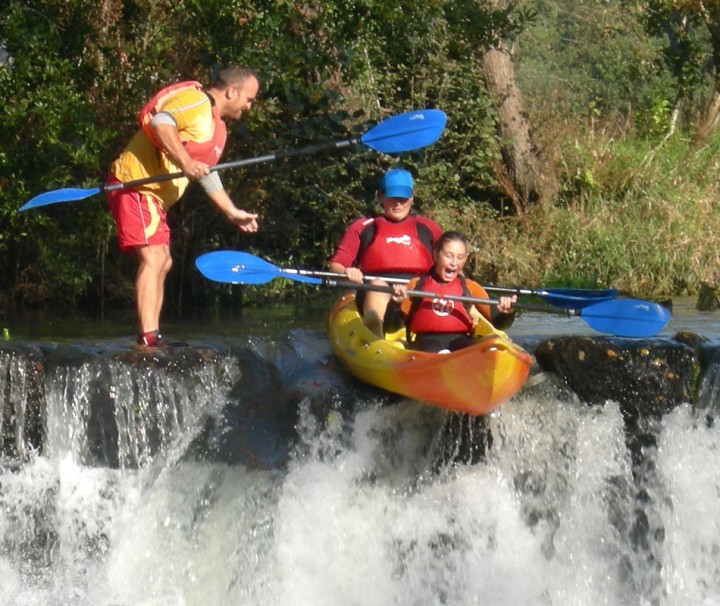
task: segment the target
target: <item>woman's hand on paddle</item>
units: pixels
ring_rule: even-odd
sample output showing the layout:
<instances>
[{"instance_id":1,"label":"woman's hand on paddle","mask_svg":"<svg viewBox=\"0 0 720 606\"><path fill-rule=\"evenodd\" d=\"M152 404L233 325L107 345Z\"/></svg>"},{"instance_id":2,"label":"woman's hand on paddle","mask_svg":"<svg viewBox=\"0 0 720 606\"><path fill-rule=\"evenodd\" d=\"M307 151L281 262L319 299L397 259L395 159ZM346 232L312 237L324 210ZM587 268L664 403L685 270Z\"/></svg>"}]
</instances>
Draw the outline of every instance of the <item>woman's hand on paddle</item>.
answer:
<instances>
[{"instance_id":1,"label":"woman's hand on paddle","mask_svg":"<svg viewBox=\"0 0 720 606\"><path fill-rule=\"evenodd\" d=\"M352 282L358 283L362 283L364 276L361 270L355 267L347 267L344 272L348 280Z\"/></svg>"},{"instance_id":2,"label":"woman's hand on paddle","mask_svg":"<svg viewBox=\"0 0 720 606\"><path fill-rule=\"evenodd\" d=\"M407 298L407 286L404 284L393 284L393 293L392 298L396 303L400 303Z\"/></svg>"},{"instance_id":3,"label":"woman's hand on paddle","mask_svg":"<svg viewBox=\"0 0 720 606\"><path fill-rule=\"evenodd\" d=\"M512 295L511 297L503 296L499 298L499 303L497 307L498 311L502 313L512 313L513 311L512 307L515 302L517 302L517 295Z\"/></svg>"}]
</instances>

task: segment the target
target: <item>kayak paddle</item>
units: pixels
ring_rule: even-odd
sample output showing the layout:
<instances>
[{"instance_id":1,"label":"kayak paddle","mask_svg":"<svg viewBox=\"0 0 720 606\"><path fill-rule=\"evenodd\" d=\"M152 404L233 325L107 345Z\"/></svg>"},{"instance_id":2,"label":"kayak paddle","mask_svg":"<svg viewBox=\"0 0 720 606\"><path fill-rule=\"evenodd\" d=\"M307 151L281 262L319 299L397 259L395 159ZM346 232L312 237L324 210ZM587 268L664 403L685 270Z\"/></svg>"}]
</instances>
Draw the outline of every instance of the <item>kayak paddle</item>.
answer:
<instances>
[{"instance_id":1,"label":"kayak paddle","mask_svg":"<svg viewBox=\"0 0 720 606\"><path fill-rule=\"evenodd\" d=\"M218 282L243 285L268 283L275 278L286 278L296 281L314 284L322 284L323 280L308 274L313 273L300 270L285 273L274 265L256 256L246 253L230 251L217 251L200 255L195 262L197 268L206 278Z\"/></svg>"},{"instance_id":2,"label":"kayak paddle","mask_svg":"<svg viewBox=\"0 0 720 606\"><path fill-rule=\"evenodd\" d=\"M270 282L275 278L287 278L292 280L317 284L321 284L323 280L318 278L328 278L345 279L344 274L320 271L297 269L285 269L274 265L254 255L240 251L215 251L198 256L196 260L196 266L205 277L213 281L234 284L258 284ZM392 282L405 283L408 279L398 278L376 278L372 276L365 276L369 279L381 279Z\"/></svg>"},{"instance_id":3,"label":"kayak paddle","mask_svg":"<svg viewBox=\"0 0 720 606\"><path fill-rule=\"evenodd\" d=\"M207 277L215 281L239 284L250 284L244 277L251 273L255 284L266 283L277 277L286 277L291 280L295 276L307 276L345 280L344 274L330 272L277 267L260 258L242 251L215 251L199 256L196 261L198 268ZM616 289L599 290L565 289L527 290L523 289L484 286L485 291L538 296L556 307L577 309L603 301L612 299L618 294ZM391 283L408 283L408 278L389 277L365 275L366 280L381 280ZM257 282L262 278L257 274L264 274L264 280Z\"/></svg>"},{"instance_id":4,"label":"kayak paddle","mask_svg":"<svg viewBox=\"0 0 720 606\"><path fill-rule=\"evenodd\" d=\"M555 308L538 305L515 303L513 308L580 318L594 330L616 336L637 338L653 336L663 329L671 318L671 313L665 308L655 303L634 299L611 299L588 304L578 308ZM392 287L325 278L319 279L318 274L338 275L330 272L318 272L295 269L282 269L251 254L233 251L217 251L204 254L196 259L196 266L205 277L213 281L234 284L261 284L269 282L275 278L285 278L301 282L358 290L371 290L392 293ZM444 299L493 306L499 305L499 301L465 296L445 295ZM408 297L438 297L433 293L409 290Z\"/></svg>"},{"instance_id":5,"label":"kayak paddle","mask_svg":"<svg viewBox=\"0 0 720 606\"><path fill-rule=\"evenodd\" d=\"M582 308L597 303L614 299L618 294L618 289L605 289L597 290L585 289L555 288L534 290L519 288L511 288L491 286L482 286L486 291L491 292L522 295L530 295L539 297L551 305L563 308Z\"/></svg>"},{"instance_id":6,"label":"kayak paddle","mask_svg":"<svg viewBox=\"0 0 720 606\"><path fill-rule=\"evenodd\" d=\"M590 304L578 309L545 307L541 305L514 303L513 308L581 318L589 327L599 332L610 334L615 336L637 338L654 336L664 328L671 318L671 313L663 306L648 301L633 299L613 299ZM392 293L392 287L378 286L370 284L359 284L347 281L323 280L325 285L354 289L373 290ZM498 306L500 301L459 295L443 295L442 299L483 305ZM438 294L421 291L407 290L408 297L438 298Z\"/></svg>"},{"instance_id":7,"label":"kayak paddle","mask_svg":"<svg viewBox=\"0 0 720 606\"><path fill-rule=\"evenodd\" d=\"M227 162L210 167L210 171L217 171L245 166L291 157L311 154L327 150L342 149L357 144L362 144L369 148L379 152L389 154L409 151L427 146L435 142L443 132L447 119L445 113L439 110L427 109L403 113L386 119L372 128L361 136L339 141L313 145L298 149L278 152L253 158ZM90 188L63 188L37 195L21 207L20 211L58 203L82 200L104 191L110 191L171 180L183 177L182 171L162 175L152 176L127 182Z\"/></svg>"}]
</instances>

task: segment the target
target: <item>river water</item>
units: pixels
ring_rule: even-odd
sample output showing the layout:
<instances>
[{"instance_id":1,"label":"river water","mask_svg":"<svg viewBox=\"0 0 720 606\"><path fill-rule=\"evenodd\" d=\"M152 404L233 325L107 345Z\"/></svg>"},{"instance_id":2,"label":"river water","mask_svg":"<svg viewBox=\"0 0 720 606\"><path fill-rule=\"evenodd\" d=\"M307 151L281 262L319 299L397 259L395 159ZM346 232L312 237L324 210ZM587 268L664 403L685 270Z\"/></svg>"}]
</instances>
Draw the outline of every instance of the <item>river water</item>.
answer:
<instances>
[{"instance_id":1,"label":"river water","mask_svg":"<svg viewBox=\"0 0 720 606\"><path fill-rule=\"evenodd\" d=\"M224 356L221 365L181 376L154 369L131 368L103 352L121 349L129 343L128 322L90 322L62 317L6 322L12 342L45 342L101 351L95 363L49 365L45 381L46 441L43 453L29 453L22 462L5 459L0 470L0 604L9 606L372 605L720 605L720 430L709 412L682 405L653 425L658 445L647 450L641 471L626 444L622 416L616 403L587 407L551 378L540 377L480 424L441 410L363 389L334 364L323 335L324 316L316 309L247 310L237 318L200 317L165 324L165 332L199 346L211 344L218 350L245 347L278 372L253 374L237 355ZM250 392L261 398L261 408L276 409L273 393L293 395L293 436L285 459L273 458L279 444L278 416L254 425L255 456L238 462L219 461L205 444L202 457L195 446L209 418L220 418L230 406L243 408ZM119 412L125 404L134 415L116 413L118 465L105 465L89 455L87 406L99 375L108 383ZM525 313L508 332L520 340L564 334L595 334L579 319ZM663 336L687 329L712 339L720 338L720 312L699 314L690 301L675 301L675 314ZM150 430L149 406L163 412L166 428L153 452L141 442ZM478 444L483 433L493 440L484 456L463 456L462 444ZM10 359L0 357L0 377L17 374ZM7 378L0 390L6 403L17 385Z\"/></svg>"}]
</instances>

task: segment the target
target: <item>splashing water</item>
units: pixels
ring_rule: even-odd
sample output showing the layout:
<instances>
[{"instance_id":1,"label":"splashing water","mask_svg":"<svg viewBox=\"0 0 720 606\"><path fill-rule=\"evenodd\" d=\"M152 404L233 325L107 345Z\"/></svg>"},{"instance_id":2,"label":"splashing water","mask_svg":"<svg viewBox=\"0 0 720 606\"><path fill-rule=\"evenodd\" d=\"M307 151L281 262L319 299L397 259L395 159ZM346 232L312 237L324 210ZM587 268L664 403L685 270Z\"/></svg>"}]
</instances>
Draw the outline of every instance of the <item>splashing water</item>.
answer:
<instances>
[{"instance_id":1,"label":"splashing water","mask_svg":"<svg viewBox=\"0 0 720 606\"><path fill-rule=\"evenodd\" d=\"M461 417L413 402L379 399L360 390L348 400L331 384L297 400L296 435L287 465L270 469L198 459L188 454L206 415L217 416L231 400L232 386L242 372L230 359L219 372L211 366L191 376L141 372L114 362L54 370L47 380L47 447L18 466L6 461L0 479L0 604L24 606L95 605L107 606L284 605L553 605L720 604L720 434L704 415L683 406L662 419L657 428L657 446L644 452L651 469L638 469L627 445L622 416L615 402L588 408L550 381L527 389L479 424L465 423L463 431L448 431ZM117 466L108 466L94 454L88 435L90 402L99 389L115 402ZM484 456L462 461L462 440L491 440ZM318 374L320 357L307 362ZM295 373L300 364L296 358L287 364Z\"/></svg>"}]
</instances>

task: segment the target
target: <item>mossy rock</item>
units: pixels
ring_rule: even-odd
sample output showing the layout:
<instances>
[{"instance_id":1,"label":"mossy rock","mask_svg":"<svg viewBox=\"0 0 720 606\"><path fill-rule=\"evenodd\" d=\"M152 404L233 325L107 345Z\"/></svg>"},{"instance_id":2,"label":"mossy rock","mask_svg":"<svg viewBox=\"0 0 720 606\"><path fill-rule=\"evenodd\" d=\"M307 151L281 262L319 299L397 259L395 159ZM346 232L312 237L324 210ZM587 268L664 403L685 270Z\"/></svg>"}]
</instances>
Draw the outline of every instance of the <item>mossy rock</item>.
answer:
<instances>
[{"instance_id":1,"label":"mossy rock","mask_svg":"<svg viewBox=\"0 0 720 606\"><path fill-rule=\"evenodd\" d=\"M648 340L599 337L570 336L551 339L541 342L534 353L539 365L545 371L557 373L582 400L591 404L601 404L609 400L618 402L627 421L636 421L639 417L661 416L681 404L693 401L700 364L696 350L686 343L669 339L658 339Z\"/></svg>"},{"instance_id":2,"label":"mossy rock","mask_svg":"<svg viewBox=\"0 0 720 606\"><path fill-rule=\"evenodd\" d=\"M704 282L700 285L696 307L700 311L711 311L720 308L720 300L717 294L717 289Z\"/></svg>"}]
</instances>

